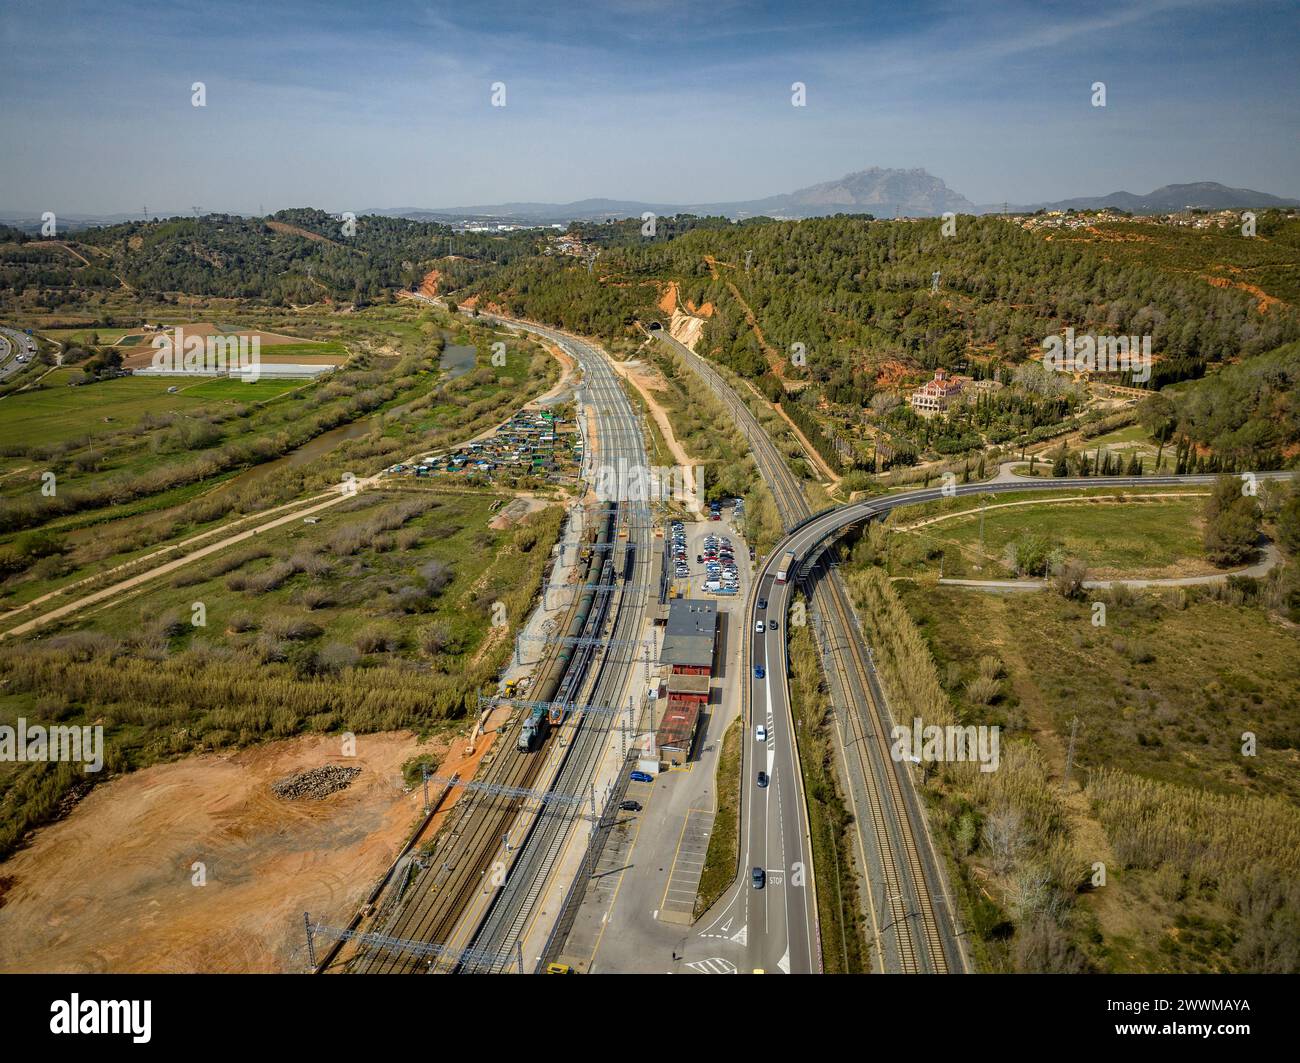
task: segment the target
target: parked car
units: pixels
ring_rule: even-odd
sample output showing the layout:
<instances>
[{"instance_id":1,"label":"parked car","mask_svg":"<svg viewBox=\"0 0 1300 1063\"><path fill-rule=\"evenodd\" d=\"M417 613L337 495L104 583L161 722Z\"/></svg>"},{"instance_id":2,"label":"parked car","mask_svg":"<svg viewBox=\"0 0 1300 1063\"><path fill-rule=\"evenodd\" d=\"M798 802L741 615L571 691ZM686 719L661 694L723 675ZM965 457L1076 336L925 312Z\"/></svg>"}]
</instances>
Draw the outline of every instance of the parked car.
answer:
<instances>
[{"instance_id":1,"label":"parked car","mask_svg":"<svg viewBox=\"0 0 1300 1063\"><path fill-rule=\"evenodd\" d=\"M638 782L649 783L653 782L653 776L646 772L638 770L633 770L630 775L631 781Z\"/></svg>"},{"instance_id":2,"label":"parked car","mask_svg":"<svg viewBox=\"0 0 1300 1063\"><path fill-rule=\"evenodd\" d=\"M632 800L625 800L620 805L620 810L630 812L641 812L643 807L639 802Z\"/></svg>"}]
</instances>

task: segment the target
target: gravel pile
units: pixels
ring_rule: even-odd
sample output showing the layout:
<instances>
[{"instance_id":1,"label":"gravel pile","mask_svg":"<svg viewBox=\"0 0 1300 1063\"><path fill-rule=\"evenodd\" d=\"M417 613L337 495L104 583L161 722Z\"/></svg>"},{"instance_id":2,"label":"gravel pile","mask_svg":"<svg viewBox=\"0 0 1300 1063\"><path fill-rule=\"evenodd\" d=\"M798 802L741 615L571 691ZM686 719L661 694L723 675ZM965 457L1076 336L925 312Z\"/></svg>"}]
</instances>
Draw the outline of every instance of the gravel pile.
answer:
<instances>
[{"instance_id":1,"label":"gravel pile","mask_svg":"<svg viewBox=\"0 0 1300 1063\"><path fill-rule=\"evenodd\" d=\"M276 795L287 800L306 799L321 799L348 787L361 770L360 768L334 766L330 765L306 770L287 777L273 784L272 789Z\"/></svg>"}]
</instances>

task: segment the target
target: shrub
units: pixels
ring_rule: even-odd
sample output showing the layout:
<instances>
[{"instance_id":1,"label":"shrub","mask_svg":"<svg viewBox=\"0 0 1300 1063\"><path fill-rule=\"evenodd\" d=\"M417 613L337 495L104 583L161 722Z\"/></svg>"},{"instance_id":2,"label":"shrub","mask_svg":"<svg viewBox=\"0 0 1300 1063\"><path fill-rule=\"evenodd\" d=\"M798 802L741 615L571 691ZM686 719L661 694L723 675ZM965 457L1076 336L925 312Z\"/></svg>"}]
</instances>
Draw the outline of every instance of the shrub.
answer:
<instances>
[{"instance_id":1,"label":"shrub","mask_svg":"<svg viewBox=\"0 0 1300 1063\"><path fill-rule=\"evenodd\" d=\"M421 629L418 637L421 650L429 656L436 656L444 652L448 647L452 640L451 632L447 624L442 622L436 622Z\"/></svg>"},{"instance_id":2,"label":"shrub","mask_svg":"<svg viewBox=\"0 0 1300 1063\"><path fill-rule=\"evenodd\" d=\"M342 643L331 642L322 647L317 653L317 663L322 671L334 673L356 667L360 659L360 655L355 647Z\"/></svg>"},{"instance_id":3,"label":"shrub","mask_svg":"<svg viewBox=\"0 0 1300 1063\"><path fill-rule=\"evenodd\" d=\"M1000 684L998 680L984 675L978 675L966 683L966 692L969 699L976 704L987 705L993 702L998 696L1000 692Z\"/></svg>"},{"instance_id":4,"label":"shrub","mask_svg":"<svg viewBox=\"0 0 1300 1063\"><path fill-rule=\"evenodd\" d=\"M334 605L334 597L329 591L321 588L312 587L304 590L299 598L301 602L306 608L314 610L328 607Z\"/></svg>"},{"instance_id":5,"label":"shrub","mask_svg":"<svg viewBox=\"0 0 1300 1063\"><path fill-rule=\"evenodd\" d=\"M283 615L275 615L268 618L263 627L267 634L276 638L292 641L300 641L318 637L323 633L323 629L306 619Z\"/></svg>"},{"instance_id":6,"label":"shrub","mask_svg":"<svg viewBox=\"0 0 1300 1063\"><path fill-rule=\"evenodd\" d=\"M371 624L362 629L355 638L355 644L358 650L363 653L371 653L388 652L397 648L399 641L397 635L388 627L377 624Z\"/></svg>"}]
</instances>

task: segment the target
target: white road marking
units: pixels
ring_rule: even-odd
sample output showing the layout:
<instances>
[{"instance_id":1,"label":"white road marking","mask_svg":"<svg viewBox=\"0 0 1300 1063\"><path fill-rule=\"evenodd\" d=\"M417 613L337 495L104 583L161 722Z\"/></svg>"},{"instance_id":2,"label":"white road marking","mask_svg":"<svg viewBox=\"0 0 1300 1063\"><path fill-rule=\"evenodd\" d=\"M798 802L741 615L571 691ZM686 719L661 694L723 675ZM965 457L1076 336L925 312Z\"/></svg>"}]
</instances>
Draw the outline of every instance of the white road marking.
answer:
<instances>
[{"instance_id":1,"label":"white road marking","mask_svg":"<svg viewBox=\"0 0 1300 1063\"><path fill-rule=\"evenodd\" d=\"M690 961L685 965L692 970L702 974L737 974L738 970L735 964L723 957L714 957L699 961Z\"/></svg>"}]
</instances>

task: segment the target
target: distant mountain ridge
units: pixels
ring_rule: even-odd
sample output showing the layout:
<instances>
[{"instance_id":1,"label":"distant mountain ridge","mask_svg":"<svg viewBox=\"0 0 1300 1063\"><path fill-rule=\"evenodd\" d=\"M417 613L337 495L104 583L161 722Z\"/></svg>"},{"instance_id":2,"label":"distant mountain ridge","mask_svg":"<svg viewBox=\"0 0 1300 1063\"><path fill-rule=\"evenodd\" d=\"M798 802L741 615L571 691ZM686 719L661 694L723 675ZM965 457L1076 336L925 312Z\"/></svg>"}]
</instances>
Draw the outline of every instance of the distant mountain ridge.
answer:
<instances>
[{"instance_id":1,"label":"distant mountain ridge","mask_svg":"<svg viewBox=\"0 0 1300 1063\"><path fill-rule=\"evenodd\" d=\"M878 217L937 215L949 210L970 213L976 209L972 202L923 169L893 169L873 167L831 181L756 200L673 204L594 198L563 204L523 202L404 211L388 209L375 212L389 215L434 220L454 218L508 219L541 224L632 217L648 212L663 216L684 213L742 218L764 216L779 218L804 218L839 213L870 213Z\"/></svg>"},{"instance_id":2,"label":"distant mountain ridge","mask_svg":"<svg viewBox=\"0 0 1300 1063\"><path fill-rule=\"evenodd\" d=\"M1216 181L1165 185L1145 195L1119 191L1104 196L1084 197L1010 208L1014 212L1030 212L1038 209L1083 211L1110 208L1136 214L1154 214L1173 213L1191 209L1215 210L1245 208L1300 207L1300 200L1288 199L1249 189L1228 187ZM990 212L1001 208L990 206L984 210Z\"/></svg>"},{"instance_id":3,"label":"distant mountain ridge","mask_svg":"<svg viewBox=\"0 0 1300 1063\"><path fill-rule=\"evenodd\" d=\"M1002 212L1003 203L977 205L924 169L898 169L871 167L834 180L755 200L674 204L603 198L589 198L564 204L524 201L487 205L437 208L408 207L359 209L357 216L369 214L427 222L538 225L637 217L649 211L661 217L682 213L728 216L736 220L764 215L780 219L800 219L842 213L869 213L879 218L937 216L947 212L978 214ZM1258 209L1300 206L1300 201L1214 182L1168 184L1142 196L1122 190L1106 195L1006 207L1012 213L1030 213L1037 210L1091 210L1110 208L1137 214L1160 214L1192 209ZM106 215L70 214L59 216L60 229L116 224L141 217L137 213ZM27 214L0 212L0 220L35 234L41 222ZM169 215L151 212L155 218Z\"/></svg>"},{"instance_id":4,"label":"distant mountain ridge","mask_svg":"<svg viewBox=\"0 0 1300 1063\"><path fill-rule=\"evenodd\" d=\"M787 194L738 205L758 214L778 214L782 216L807 217L843 212L870 212L881 218L898 214L908 216L933 216L949 211L971 213L976 207L970 200L949 188L943 180L920 168L903 170L873 167L866 170L851 173L837 180L818 184Z\"/></svg>"},{"instance_id":5,"label":"distant mountain ridge","mask_svg":"<svg viewBox=\"0 0 1300 1063\"><path fill-rule=\"evenodd\" d=\"M377 212L423 220L445 220L466 218L514 220L522 224L562 223L639 216L648 211L661 216L682 213L724 215L735 219L767 215L776 218L806 218L839 213L869 213L879 218L938 216L948 211L972 214L996 213L1005 209L1003 204L977 205L923 169L893 169L874 167L788 193L747 201L682 204L669 204L607 199L588 199L567 204L515 203L418 211L389 210ZM1109 208L1136 214L1161 214L1193 209L1218 210L1300 206L1300 201L1211 181L1165 185L1143 196L1120 190L1106 195L1006 207L1011 213L1030 213L1037 210L1093 210Z\"/></svg>"}]
</instances>

